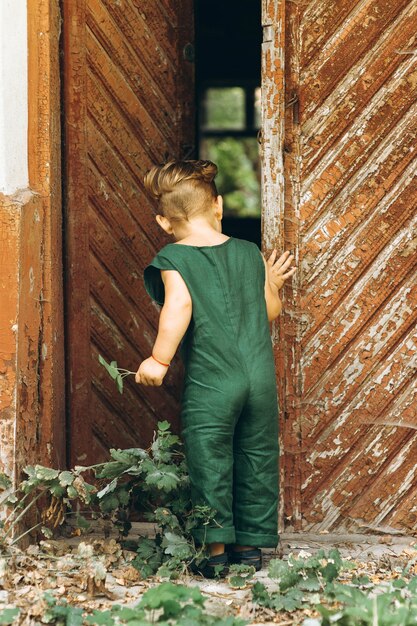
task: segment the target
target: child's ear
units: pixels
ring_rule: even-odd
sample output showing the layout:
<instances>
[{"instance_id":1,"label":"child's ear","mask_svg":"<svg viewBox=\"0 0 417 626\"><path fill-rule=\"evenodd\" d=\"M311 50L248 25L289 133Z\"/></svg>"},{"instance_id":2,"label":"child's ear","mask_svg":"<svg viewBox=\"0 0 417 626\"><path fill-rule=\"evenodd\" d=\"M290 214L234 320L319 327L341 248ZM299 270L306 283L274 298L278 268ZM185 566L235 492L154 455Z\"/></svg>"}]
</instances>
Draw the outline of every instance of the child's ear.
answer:
<instances>
[{"instance_id":1,"label":"child's ear","mask_svg":"<svg viewBox=\"0 0 417 626\"><path fill-rule=\"evenodd\" d=\"M157 216L156 214L156 220L158 224L166 233L171 234L173 233L173 230L170 221L164 216L158 214Z\"/></svg>"},{"instance_id":2,"label":"child's ear","mask_svg":"<svg viewBox=\"0 0 417 626\"><path fill-rule=\"evenodd\" d=\"M221 220L223 216L223 198L220 194L216 197L215 204L215 214L217 219Z\"/></svg>"}]
</instances>

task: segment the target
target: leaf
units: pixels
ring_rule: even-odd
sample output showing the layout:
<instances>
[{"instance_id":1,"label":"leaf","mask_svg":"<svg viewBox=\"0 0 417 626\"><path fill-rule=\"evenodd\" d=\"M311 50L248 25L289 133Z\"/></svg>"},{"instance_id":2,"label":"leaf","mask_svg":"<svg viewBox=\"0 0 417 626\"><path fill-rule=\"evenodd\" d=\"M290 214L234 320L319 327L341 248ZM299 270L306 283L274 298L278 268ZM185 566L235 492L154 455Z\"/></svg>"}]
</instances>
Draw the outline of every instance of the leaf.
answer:
<instances>
[{"instance_id":1,"label":"leaf","mask_svg":"<svg viewBox=\"0 0 417 626\"><path fill-rule=\"evenodd\" d=\"M227 580L230 586L235 589L244 588L246 587L248 583L247 579L239 575L235 575L233 576L229 576Z\"/></svg>"},{"instance_id":2,"label":"leaf","mask_svg":"<svg viewBox=\"0 0 417 626\"><path fill-rule=\"evenodd\" d=\"M166 532L163 539L162 544L165 554L169 554L177 557L182 560L184 560L192 556L192 552L191 547L187 540L184 536L180 535L170 532Z\"/></svg>"},{"instance_id":3,"label":"leaf","mask_svg":"<svg viewBox=\"0 0 417 626\"><path fill-rule=\"evenodd\" d=\"M115 620L112 614L112 611L108 610L104 611L94 610L93 611L92 615L88 615L85 619L85 623L86 622L90 624L94 624L100 626L112 626L115 624Z\"/></svg>"},{"instance_id":4,"label":"leaf","mask_svg":"<svg viewBox=\"0 0 417 626\"><path fill-rule=\"evenodd\" d=\"M58 477L59 474L59 470L39 465L35 465L35 475L37 479L43 481L47 481L52 480Z\"/></svg>"},{"instance_id":5,"label":"leaf","mask_svg":"<svg viewBox=\"0 0 417 626\"><path fill-rule=\"evenodd\" d=\"M170 429L170 425L168 421L166 420L162 421L159 421L157 425L158 429L158 431L163 431L161 432L167 431Z\"/></svg>"},{"instance_id":6,"label":"leaf","mask_svg":"<svg viewBox=\"0 0 417 626\"><path fill-rule=\"evenodd\" d=\"M174 584L170 582L164 582L157 587L149 589L143 596L141 601L138 606L147 610L162 608L163 612L162 617L165 619L177 618L182 612L182 607L181 603L191 600L195 604L202 607L204 603L204 599L198 587L189 587L179 584Z\"/></svg>"},{"instance_id":7,"label":"leaf","mask_svg":"<svg viewBox=\"0 0 417 626\"><path fill-rule=\"evenodd\" d=\"M320 582L315 574L310 574L307 579L301 579L298 585L299 588L305 591L314 592L314 591L318 591L322 588Z\"/></svg>"},{"instance_id":8,"label":"leaf","mask_svg":"<svg viewBox=\"0 0 417 626\"><path fill-rule=\"evenodd\" d=\"M270 602L271 598L269 592L264 584L257 581L252 588L252 598L253 602L257 603L264 606L270 606Z\"/></svg>"},{"instance_id":9,"label":"leaf","mask_svg":"<svg viewBox=\"0 0 417 626\"><path fill-rule=\"evenodd\" d=\"M162 562L162 549L156 544L156 540L146 537L139 537L139 544L136 551L136 557L130 563L140 572L142 577L145 578L155 573Z\"/></svg>"},{"instance_id":10,"label":"leaf","mask_svg":"<svg viewBox=\"0 0 417 626\"><path fill-rule=\"evenodd\" d=\"M3 472L0 472L0 490L4 490L9 488L12 486L12 482L10 478Z\"/></svg>"},{"instance_id":11,"label":"leaf","mask_svg":"<svg viewBox=\"0 0 417 626\"><path fill-rule=\"evenodd\" d=\"M301 591L297 589L290 589L288 592L280 596L280 601L281 599L283 609L290 612L303 606L302 598L303 600L303 595Z\"/></svg>"},{"instance_id":12,"label":"leaf","mask_svg":"<svg viewBox=\"0 0 417 626\"><path fill-rule=\"evenodd\" d=\"M71 485L67 487L67 494L69 498L73 499L78 497L79 495L77 490Z\"/></svg>"},{"instance_id":13,"label":"leaf","mask_svg":"<svg viewBox=\"0 0 417 626\"><path fill-rule=\"evenodd\" d=\"M177 487L179 479L175 466L162 464L157 467L154 464L153 469L151 469L147 472L145 480L146 484L151 485L156 485L161 490L169 492Z\"/></svg>"},{"instance_id":14,"label":"leaf","mask_svg":"<svg viewBox=\"0 0 417 626\"><path fill-rule=\"evenodd\" d=\"M109 483L101 490L96 494L99 499L103 497L105 495L113 491L114 491L117 486L118 481L117 478L115 478Z\"/></svg>"},{"instance_id":15,"label":"leaf","mask_svg":"<svg viewBox=\"0 0 417 626\"><path fill-rule=\"evenodd\" d=\"M73 473L70 471L61 471L59 474L58 478L59 480L59 484L63 487L70 486L73 482L75 477Z\"/></svg>"},{"instance_id":16,"label":"leaf","mask_svg":"<svg viewBox=\"0 0 417 626\"><path fill-rule=\"evenodd\" d=\"M67 495L67 490L59 484L54 482L49 488L50 493L58 499L62 498L63 496Z\"/></svg>"},{"instance_id":17,"label":"leaf","mask_svg":"<svg viewBox=\"0 0 417 626\"><path fill-rule=\"evenodd\" d=\"M110 364L106 362L104 358L100 355L99 354L98 359L101 365L103 365L109 374L113 379L116 379L119 374L116 361L112 361Z\"/></svg>"},{"instance_id":18,"label":"leaf","mask_svg":"<svg viewBox=\"0 0 417 626\"><path fill-rule=\"evenodd\" d=\"M75 517L75 522L77 527L86 529L90 528L91 525L86 518L77 512L76 516Z\"/></svg>"},{"instance_id":19,"label":"leaf","mask_svg":"<svg viewBox=\"0 0 417 626\"><path fill-rule=\"evenodd\" d=\"M123 392L123 379L121 375L122 374L118 374L116 381L117 387L121 395Z\"/></svg>"},{"instance_id":20,"label":"leaf","mask_svg":"<svg viewBox=\"0 0 417 626\"><path fill-rule=\"evenodd\" d=\"M20 609L17 607L11 607L13 608L8 608L2 609L4 610L0 612L0 624L3 625L8 625L13 624L13 623L20 612Z\"/></svg>"},{"instance_id":21,"label":"leaf","mask_svg":"<svg viewBox=\"0 0 417 626\"><path fill-rule=\"evenodd\" d=\"M338 575L339 571L335 564L331 563L328 563L325 567L321 569L321 572L326 581L330 582L334 580Z\"/></svg>"},{"instance_id":22,"label":"leaf","mask_svg":"<svg viewBox=\"0 0 417 626\"><path fill-rule=\"evenodd\" d=\"M132 448L128 449L110 449L110 453L111 457L120 463L127 465L135 465L139 461L148 458L148 455L146 451L140 448Z\"/></svg>"},{"instance_id":23,"label":"leaf","mask_svg":"<svg viewBox=\"0 0 417 626\"><path fill-rule=\"evenodd\" d=\"M126 464L124 462L110 461L102 465L95 473L96 478L113 478L119 476L124 472L126 468Z\"/></svg>"}]
</instances>

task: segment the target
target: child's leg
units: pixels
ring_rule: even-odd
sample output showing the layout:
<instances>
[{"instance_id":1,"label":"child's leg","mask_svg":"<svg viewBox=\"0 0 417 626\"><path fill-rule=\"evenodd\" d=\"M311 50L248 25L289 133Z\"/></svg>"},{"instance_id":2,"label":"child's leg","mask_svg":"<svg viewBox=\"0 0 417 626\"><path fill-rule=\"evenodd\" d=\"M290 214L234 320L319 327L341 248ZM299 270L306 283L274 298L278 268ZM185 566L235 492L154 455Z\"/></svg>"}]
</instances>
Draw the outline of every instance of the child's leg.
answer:
<instances>
[{"instance_id":1,"label":"child's leg","mask_svg":"<svg viewBox=\"0 0 417 626\"><path fill-rule=\"evenodd\" d=\"M210 543L209 546L210 551L210 555L213 556L220 554L223 554L225 550L225 544L223 543Z\"/></svg>"},{"instance_id":2,"label":"child's leg","mask_svg":"<svg viewBox=\"0 0 417 626\"><path fill-rule=\"evenodd\" d=\"M235 425L246 395L246 390L239 380L234 381L233 393L227 393L221 388L217 389L212 383L209 387L208 383L201 387L190 383L186 379L181 418L181 433L185 449L185 453L190 480L192 505L205 504L216 510L215 521L191 530L198 544L213 544L211 549L213 554L224 551L224 545L236 542L233 518L233 437Z\"/></svg>"},{"instance_id":3,"label":"child's leg","mask_svg":"<svg viewBox=\"0 0 417 626\"><path fill-rule=\"evenodd\" d=\"M276 547L278 542L278 412L275 384L274 380L266 384L261 381L252 387L251 394L236 425L234 436L234 492L233 507L236 538L236 545L252 547Z\"/></svg>"}]
</instances>

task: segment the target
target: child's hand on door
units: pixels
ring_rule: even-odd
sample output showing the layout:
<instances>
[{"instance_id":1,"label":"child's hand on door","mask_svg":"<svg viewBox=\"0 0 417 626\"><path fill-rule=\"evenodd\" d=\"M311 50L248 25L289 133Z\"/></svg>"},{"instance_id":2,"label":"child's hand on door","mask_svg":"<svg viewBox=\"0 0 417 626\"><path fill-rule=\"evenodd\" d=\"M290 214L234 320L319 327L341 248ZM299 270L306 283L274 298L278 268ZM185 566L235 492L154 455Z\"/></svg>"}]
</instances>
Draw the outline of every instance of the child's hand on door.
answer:
<instances>
[{"instance_id":1,"label":"child's hand on door","mask_svg":"<svg viewBox=\"0 0 417 626\"><path fill-rule=\"evenodd\" d=\"M286 280L294 274L297 268L293 266L288 272L287 270L290 266L295 256L288 251L285 251L277 260L277 252L275 248L267 261L268 273L268 277L270 284L275 286L278 290L282 287Z\"/></svg>"},{"instance_id":2,"label":"child's hand on door","mask_svg":"<svg viewBox=\"0 0 417 626\"><path fill-rule=\"evenodd\" d=\"M168 370L168 366L158 363L153 357L149 357L141 363L135 376L135 381L140 384L147 386L161 386L164 378Z\"/></svg>"}]
</instances>

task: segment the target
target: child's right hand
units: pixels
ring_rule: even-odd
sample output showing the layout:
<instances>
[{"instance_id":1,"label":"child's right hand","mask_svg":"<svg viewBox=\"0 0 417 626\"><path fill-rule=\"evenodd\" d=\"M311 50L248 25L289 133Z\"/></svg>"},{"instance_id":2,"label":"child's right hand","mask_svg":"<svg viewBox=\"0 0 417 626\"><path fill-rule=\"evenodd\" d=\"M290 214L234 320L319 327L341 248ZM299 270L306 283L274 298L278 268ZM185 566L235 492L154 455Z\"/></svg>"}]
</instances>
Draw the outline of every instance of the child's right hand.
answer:
<instances>
[{"instance_id":1,"label":"child's right hand","mask_svg":"<svg viewBox=\"0 0 417 626\"><path fill-rule=\"evenodd\" d=\"M157 362L151 356L141 363L135 375L135 381L140 384L147 386L161 386L164 378L168 370L168 367Z\"/></svg>"},{"instance_id":2,"label":"child's right hand","mask_svg":"<svg viewBox=\"0 0 417 626\"><path fill-rule=\"evenodd\" d=\"M277 252L275 248L267 261L269 283L279 289L283 286L284 282L294 274L297 268L293 267L288 271L286 271L290 266L295 256L288 251L285 251L277 260Z\"/></svg>"}]
</instances>

